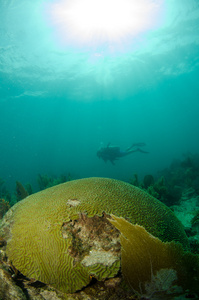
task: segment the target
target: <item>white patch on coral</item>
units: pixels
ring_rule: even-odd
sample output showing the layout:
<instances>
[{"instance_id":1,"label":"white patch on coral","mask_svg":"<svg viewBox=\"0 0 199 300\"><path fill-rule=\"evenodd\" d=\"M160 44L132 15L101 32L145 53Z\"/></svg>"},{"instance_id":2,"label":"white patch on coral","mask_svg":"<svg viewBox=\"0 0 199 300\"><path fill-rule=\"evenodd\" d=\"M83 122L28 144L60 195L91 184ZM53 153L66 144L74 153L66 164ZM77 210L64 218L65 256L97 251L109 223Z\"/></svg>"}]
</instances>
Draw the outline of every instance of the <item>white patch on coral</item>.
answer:
<instances>
[{"instance_id":1,"label":"white patch on coral","mask_svg":"<svg viewBox=\"0 0 199 300\"><path fill-rule=\"evenodd\" d=\"M106 266L111 266L117 259L118 261L118 257L112 253L105 251L101 249L99 250L94 250L90 251L89 255L85 256L81 263L85 266L91 266L97 264L102 264Z\"/></svg>"},{"instance_id":2,"label":"white patch on coral","mask_svg":"<svg viewBox=\"0 0 199 300\"><path fill-rule=\"evenodd\" d=\"M76 199L71 199L67 200L67 205L74 207L78 206L80 203L80 201Z\"/></svg>"}]
</instances>

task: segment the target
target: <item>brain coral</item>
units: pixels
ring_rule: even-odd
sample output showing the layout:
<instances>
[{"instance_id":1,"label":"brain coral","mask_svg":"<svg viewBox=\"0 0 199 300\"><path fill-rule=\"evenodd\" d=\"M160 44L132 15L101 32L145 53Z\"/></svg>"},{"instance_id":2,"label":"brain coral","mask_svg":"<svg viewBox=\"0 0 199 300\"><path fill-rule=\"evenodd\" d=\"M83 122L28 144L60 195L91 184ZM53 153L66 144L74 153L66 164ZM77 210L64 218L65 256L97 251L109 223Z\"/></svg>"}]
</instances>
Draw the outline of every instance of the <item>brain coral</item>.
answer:
<instances>
[{"instance_id":1,"label":"brain coral","mask_svg":"<svg viewBox=\"0 0 199 300\"><path fill-rule=\"evenodd\" d=\"M22 273L27 276L51 285L64 292L74 292L80 289L89 283L92 274L99 280L114 276L118 272L120 265L119 257L112 255L106 251L91 250L89 255L83 257L80 250L77 256L74 250L82 247L82 240L84 230L82 230L82 238L74 239L74 233L81 231L82 225L90 218L90 229L98 223L100 218L104 215L108 215L113 214L118 217L122 216L132 223L141 225L149 232L163 241L178 241L185 247L189 244L182 226L170 209L160 202L140 189L122 181L104 178L88 178L72 181L52 187L30 196L19 202L12 208L10 213L11 223L11 232L7 238L7 245L6 252L13 265ZM109 221L104 221L105 232L106 232L104 240L109 241L107 235L112 235L113 229L108 225ZM116 254L117 252L117 246L112 239L111 244Z\"/></svg>"}]
</instances>

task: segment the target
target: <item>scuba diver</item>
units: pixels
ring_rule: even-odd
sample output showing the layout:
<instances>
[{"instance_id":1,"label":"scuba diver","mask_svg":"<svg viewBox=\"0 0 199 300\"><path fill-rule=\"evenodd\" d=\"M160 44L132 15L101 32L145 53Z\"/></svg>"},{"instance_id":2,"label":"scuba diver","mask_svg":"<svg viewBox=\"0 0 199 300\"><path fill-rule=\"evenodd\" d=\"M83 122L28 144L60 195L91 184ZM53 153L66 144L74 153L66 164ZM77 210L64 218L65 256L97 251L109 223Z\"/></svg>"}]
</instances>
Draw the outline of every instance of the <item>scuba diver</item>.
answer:
<instances>
[{"instance_id":1,"label":"scuba diver","mask_svg":"<svg viewBox=\"0 0 199 300\"><path fill-rule=\"evenodd\" d=\"M101 158L106 162L109 160L114 166L115 164L115 160L117 160L121 157L127 156L128 155L134 152L150 153L138 148L146 145L144 144L146 143L139 143L133 144L125 150L123 151L117 146L112 146L111 147L110 142L106 147L102 146L100 148L97 152L97 156L100 158Z\"/></svg>"}]
</instances>

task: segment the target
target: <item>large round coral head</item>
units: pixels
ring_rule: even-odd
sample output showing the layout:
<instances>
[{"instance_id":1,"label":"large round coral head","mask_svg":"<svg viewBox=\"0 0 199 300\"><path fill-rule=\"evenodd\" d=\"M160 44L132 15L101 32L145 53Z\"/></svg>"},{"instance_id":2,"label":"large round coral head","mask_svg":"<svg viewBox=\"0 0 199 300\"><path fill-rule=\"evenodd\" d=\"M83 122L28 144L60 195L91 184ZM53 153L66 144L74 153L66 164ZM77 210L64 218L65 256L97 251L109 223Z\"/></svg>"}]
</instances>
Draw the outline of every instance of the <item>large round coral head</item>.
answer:
<instances>
[{"instance_id":1,"label":"large round coral head","mask_svg":"<svg viewBox=\"0 0 199 300\"><path fill-rule=\"evenodd\" d=\"M89 43L100 44L106 42L121 42L127 38L134 38L140 34L155 28L160 23L163 0L85 0L59 0L53 2L48 9L52 24L55 26L57 33L63 42L67 43L70 41L77 43Z\"/></svg>"},{"instance_id":2,"label":"large round coral head","mask_svg":"<svg viewBox=\"0 0 199 300\"><path fill-rule=\"evenodd\" d=\"M119 232L110 222L110 216L113 215L124 218L133 224L141 224L148 232L164 241L178 241L186 247L188 243L183 227L170 209L160 202L140 189L121 181L105 178L87 178L73 181L58 185L29 196L12 207L5 220L9 227L3 229L7 242L6 253L15 268L20 271L23 275L53 286L61 291L70 293L81 289L89 284L92 276L101 281L115 276L120 268L120 241Z\"/></svg>"}]
</instances>

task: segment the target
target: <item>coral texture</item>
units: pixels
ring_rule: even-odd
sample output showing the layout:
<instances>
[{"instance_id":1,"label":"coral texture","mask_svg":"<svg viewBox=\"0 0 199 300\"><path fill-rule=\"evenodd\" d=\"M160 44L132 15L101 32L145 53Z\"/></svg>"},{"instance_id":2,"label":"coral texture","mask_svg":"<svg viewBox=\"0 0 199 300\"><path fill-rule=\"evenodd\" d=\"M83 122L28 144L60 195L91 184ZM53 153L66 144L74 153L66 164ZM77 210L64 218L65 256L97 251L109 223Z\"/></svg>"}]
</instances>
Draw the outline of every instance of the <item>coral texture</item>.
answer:
<instances>
[{"instance_id":1,"label":"coral texture","mask_svg":"<svg viewBox=\"0 0 199 300\"><path fill-rule=\"evenodd\" d=\"M107 256L107 263L105 258L102 259L104 249L100 246L96 249L92 247L92 252L82 246L83 230L81 234L82 215L86 216L85 220L87 229L96 223L94 219L89 224L88 219L96 216L100 217L111 214L124 217L132 223L142 225L149 232L163 241L179 241L186 249L188 241L183 228L181 224L170 209L154 198L141 190L129 184L116 180L104 178L88 178L84 179L76 180L55 186L30 196L16 204L4 218L3 227L4 236L7 240L7 245L6 252L9 259L16 268L27 277L35 279L51 285L64 292L75 292L88 284L93 276L100 279L109 278L118 272L119 268L119 258ZM104 240L107 240L107 223L105 219L103 223L104 233ZM115 243L109 240L116 254L117 242ZM93 262L91 266L85 255L89 255ZM12 224L10 233L6 227L7 223ZM110 237L114 229L109 227ZM79 236L74 244L74 235ZM66 230L68 225L72 230ZM85 238L88 239L88 233ZM112 258L112 265L110 262Z\"/></svg>"},{"instance_id":2,"label":"coral texture","mask_svg":"<svg viewBox=\"0 0 199 300\"><path fill-rule=\"evenodd\" d=\"M154 293L159 294L163 293L174 294L181 294L184 290L189 290L198 294L199 292L199 256L183 250L181 243L169 242L163 242L146 231L143 226L132 224L123 218L114 216L112 214L112 218L110 221L121 233L120 237L121 241L121 259L122 273L131 287L141 296L150 299Z\"/></svg>"}]
</instances>

